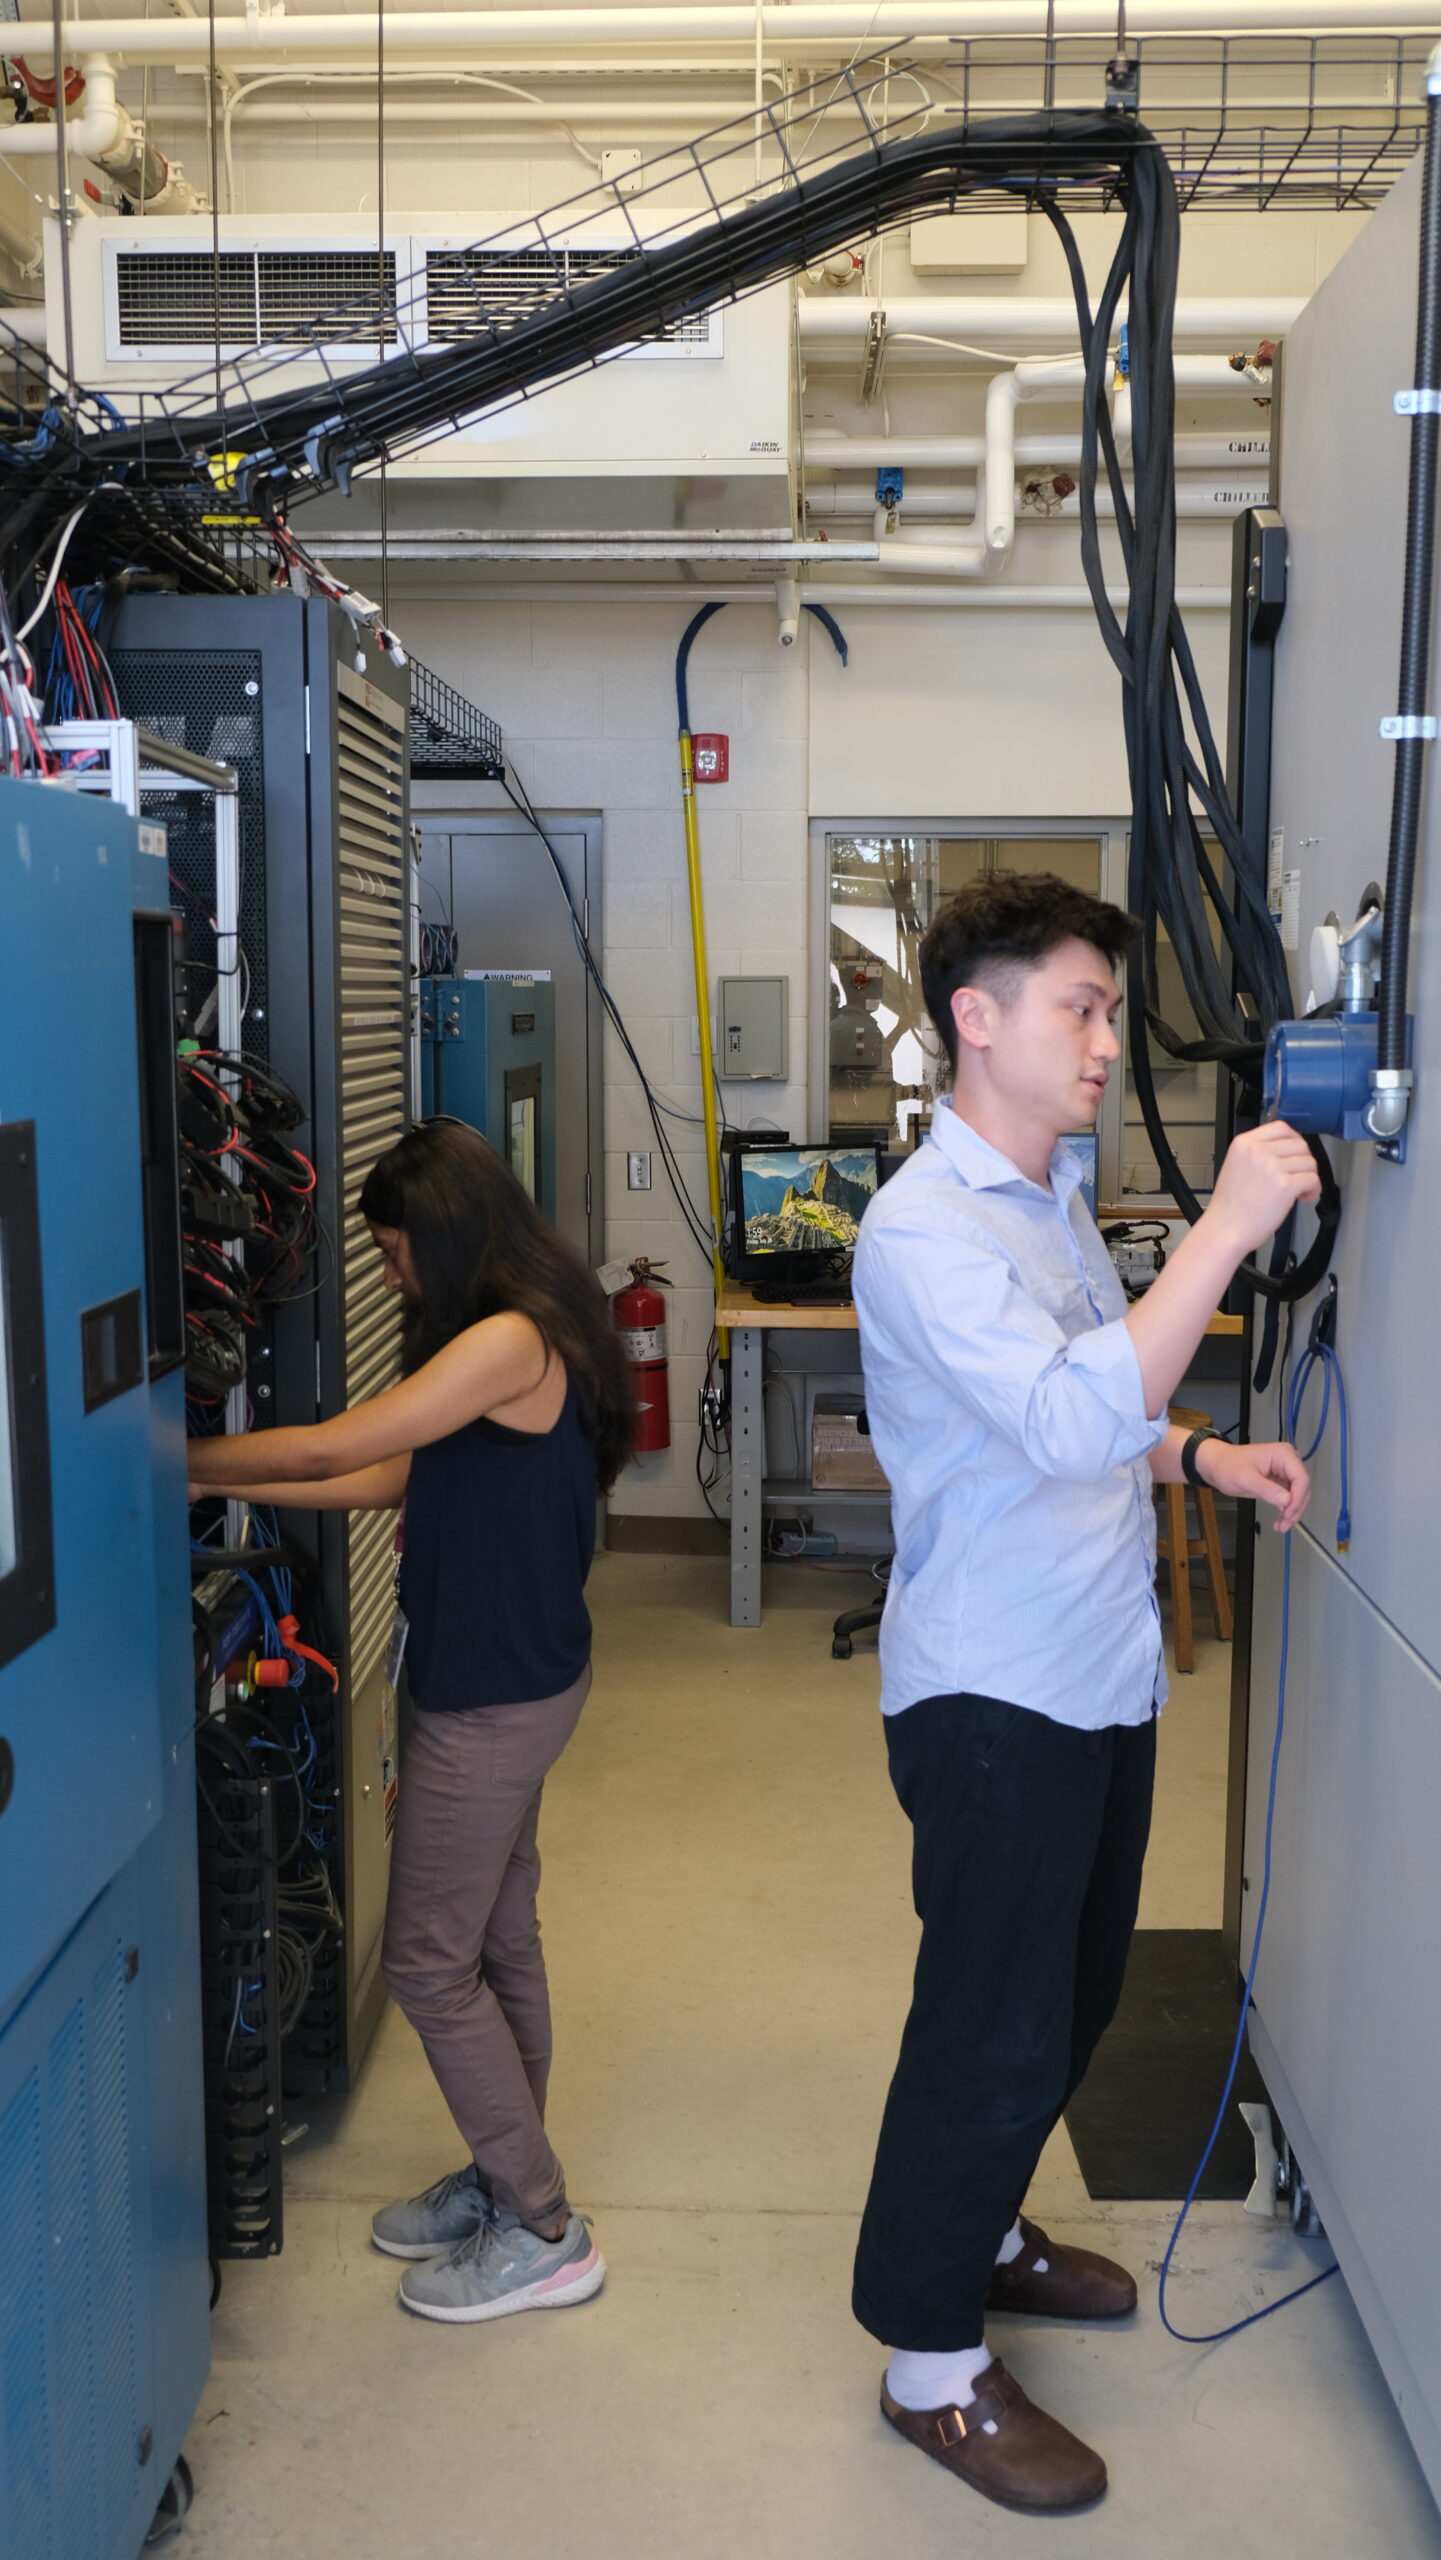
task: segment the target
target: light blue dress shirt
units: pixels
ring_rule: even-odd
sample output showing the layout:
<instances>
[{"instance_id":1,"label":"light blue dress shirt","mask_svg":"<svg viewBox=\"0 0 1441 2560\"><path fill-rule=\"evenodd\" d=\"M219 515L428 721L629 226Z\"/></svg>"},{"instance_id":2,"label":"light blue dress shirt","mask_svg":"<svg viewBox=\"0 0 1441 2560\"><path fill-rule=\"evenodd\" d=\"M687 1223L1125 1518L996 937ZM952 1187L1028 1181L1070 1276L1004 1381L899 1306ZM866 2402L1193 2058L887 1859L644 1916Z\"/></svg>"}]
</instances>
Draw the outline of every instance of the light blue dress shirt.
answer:
<instances>
[{"instance_id":1,"label":"light blue dress shirt","mask_svg":"<svg viewBox=\"0 0 1441 2560\"><path fill-rule=\"evenodd\" d=\"M853 1273L871 1438L891 1488L896 1551L881 1630L882 1710L890 1715L931 1696L967 1691L1005 1700L1083 1730L1146 1722L1167 1693L1155 1588L1155 1521L1148 1453L1166 1437L1167 1417L1149 1420L1120 1282L1079 1192L1081 1165L1063 1143L1053 1155L1049 1190L1030 1180L945 1104L921 1148L866 1208Z\"/></svg>"}]
</instances>

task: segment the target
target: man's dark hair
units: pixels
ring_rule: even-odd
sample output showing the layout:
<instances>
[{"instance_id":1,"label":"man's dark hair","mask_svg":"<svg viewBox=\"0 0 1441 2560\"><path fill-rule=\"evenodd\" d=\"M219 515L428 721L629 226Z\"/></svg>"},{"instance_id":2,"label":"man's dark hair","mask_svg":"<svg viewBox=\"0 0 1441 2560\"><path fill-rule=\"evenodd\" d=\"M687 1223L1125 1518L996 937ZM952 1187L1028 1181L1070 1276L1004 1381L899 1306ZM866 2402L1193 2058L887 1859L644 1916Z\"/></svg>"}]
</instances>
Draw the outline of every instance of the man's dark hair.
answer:
<instances>
[{"instance_id":1,"label":"man's dark hair","mask_svg":"<svg viewBox=\"0 0 1441 2560\"><path fill-rule=\"evenodd\" d=\"M1099 949L1115 969L1136 946L1140 927L1129 914L1050 873L988 875L970 882L941 909L925 933L918 948L921 982L927 1007L954 1074L958 1044L950 1005L957 988L986 986L1006 1002L1020 972L1039 967L1058 946L1077 938Z\"/></svg>"}]
</instances>

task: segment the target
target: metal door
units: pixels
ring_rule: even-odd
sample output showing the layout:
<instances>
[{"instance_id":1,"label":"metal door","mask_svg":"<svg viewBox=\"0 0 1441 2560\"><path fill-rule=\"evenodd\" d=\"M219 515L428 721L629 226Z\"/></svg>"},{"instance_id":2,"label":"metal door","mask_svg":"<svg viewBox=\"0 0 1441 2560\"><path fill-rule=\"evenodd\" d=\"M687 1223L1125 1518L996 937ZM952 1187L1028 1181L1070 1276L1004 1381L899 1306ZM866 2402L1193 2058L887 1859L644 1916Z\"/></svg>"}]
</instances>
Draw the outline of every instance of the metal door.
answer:
<instances>
[{"instance_id":1,"label":"metal door","mask_svg":"<svg viewBox=\"0 0 1441 2560\"><path fill-rule=\"evenodd\" d=\"M458 935L460 970L549 970L555 993L556 1163L556 1225L593 1265L604 1259L602 1007L576 943L564 894L545 847L531 830L504 816L414 811L422 836L421 913L438 922L437 904ZM601 828L598 816L542 819L565 872L577 913L598 950L601 924Z\"/></svg>"}]
</instances>

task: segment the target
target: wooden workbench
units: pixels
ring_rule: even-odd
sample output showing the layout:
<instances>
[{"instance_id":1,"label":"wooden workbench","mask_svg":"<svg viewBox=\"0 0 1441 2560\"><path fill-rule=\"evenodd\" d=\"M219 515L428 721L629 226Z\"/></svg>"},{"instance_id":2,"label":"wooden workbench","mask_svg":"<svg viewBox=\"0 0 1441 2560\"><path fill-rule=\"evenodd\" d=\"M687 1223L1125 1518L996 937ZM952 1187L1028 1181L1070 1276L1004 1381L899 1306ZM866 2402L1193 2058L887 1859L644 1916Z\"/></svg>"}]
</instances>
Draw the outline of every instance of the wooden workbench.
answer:
<instances>
[{"instance_id":1,"label":"wooden workbench","mask_svg":"<svg viewBox=\"0 0 1441 2560\"><path fill-rule=\"evenodd\" d=\"M768 1332L856 1332L859 1324L854 1305L763 1305L740 1284L728 1280L716 1302L716 1328L731 1335L731 1405L730 1624L755 1627L761 1623L761 1582L764 1553L763 1501L765 1472L764 1335ZM1207 1325L1207 1335L1241 1335L1244 1317L1216 1314Z\"/></svg>"}]
</instances>

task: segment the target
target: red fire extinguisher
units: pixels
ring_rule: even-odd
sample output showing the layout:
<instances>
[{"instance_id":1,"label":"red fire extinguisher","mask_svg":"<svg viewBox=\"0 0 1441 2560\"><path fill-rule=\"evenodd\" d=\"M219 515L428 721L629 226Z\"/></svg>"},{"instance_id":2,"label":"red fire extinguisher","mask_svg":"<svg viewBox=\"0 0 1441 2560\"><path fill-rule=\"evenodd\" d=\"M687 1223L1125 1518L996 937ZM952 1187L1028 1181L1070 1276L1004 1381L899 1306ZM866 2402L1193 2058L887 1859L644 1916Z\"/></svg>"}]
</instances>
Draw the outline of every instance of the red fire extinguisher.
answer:
<instances>
[{"instance_id":1,"label":"red fire extinguisher","mask_svg":"<svg viewBox=\"0 0 1441 2560\"><path fill-rule=\"evenodd\" d=\"M669 1448L670 1442L665 1303L659 1292L659 1276L648 1259L640 1258L631 1263L632 1285L613 1298L614 1316L631 1374L636 1403L635 1453L642 1456Z\"/></svg>"}]
</instances>

